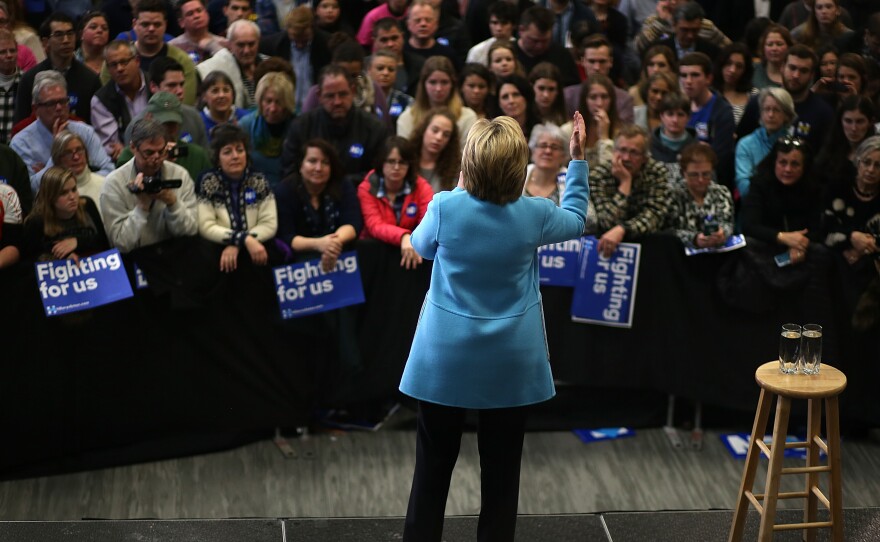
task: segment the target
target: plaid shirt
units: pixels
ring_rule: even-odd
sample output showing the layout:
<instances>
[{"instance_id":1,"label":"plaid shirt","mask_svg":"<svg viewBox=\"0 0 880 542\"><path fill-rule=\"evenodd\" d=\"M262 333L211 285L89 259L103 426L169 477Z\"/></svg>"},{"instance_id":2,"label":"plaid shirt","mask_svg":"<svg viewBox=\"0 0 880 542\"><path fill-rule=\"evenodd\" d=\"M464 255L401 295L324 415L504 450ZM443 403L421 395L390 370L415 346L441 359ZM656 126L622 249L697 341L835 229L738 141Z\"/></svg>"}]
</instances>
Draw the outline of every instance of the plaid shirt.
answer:
<instances>
[{"instance_id":1,"label":"plaid shirt","mask_svg":"<svg viewBox=\"0 0 880 542\"><path fill-rule=\"evenodd\" d=\"M17 91L21 77L21 71L17 70L12 84L7 91L0 86L0 142L8 145L12 137L13 120L15 109L15 102Z\"/></svg>"},{"instance_id":2,"label":"plaid shirt","mask_svg":"<svg viewBox=\"0 0 880 542\"><path fill-rule=\"evenodd\" d=\"M666 167L662 163L649 158L641 170L633 179L630 196L626 196L618 190L619 182L611 173L611 164L602 164L591 170L589 177L591 199L598 217L598 230L601 234L618 225L623 226L629 239L658 231L663 228L670 206L669 186Z\"/></svg>"}]
</instances>

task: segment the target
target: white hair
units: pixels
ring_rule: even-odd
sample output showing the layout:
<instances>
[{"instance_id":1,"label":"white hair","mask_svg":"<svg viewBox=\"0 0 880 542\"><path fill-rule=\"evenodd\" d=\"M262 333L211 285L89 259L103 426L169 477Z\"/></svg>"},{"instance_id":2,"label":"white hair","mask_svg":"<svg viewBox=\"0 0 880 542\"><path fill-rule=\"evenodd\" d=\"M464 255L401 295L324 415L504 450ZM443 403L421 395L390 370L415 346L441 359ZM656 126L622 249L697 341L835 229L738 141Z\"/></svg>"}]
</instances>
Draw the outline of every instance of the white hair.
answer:
<instances>
[{"instance_id":1,"label":"white hair","mask_svg":"<svg viewBox=\"0 0 880 542\"><path fill-rule=\"evenodd\" d=\"M261 34L259 26L254 22L247 19L238 19L229 26L227 30L227 40L232 41L235 34L238 30L244 27L247 27L251 29L255 32L258 39L259 39Z\"/></svg>"}]
</instances>

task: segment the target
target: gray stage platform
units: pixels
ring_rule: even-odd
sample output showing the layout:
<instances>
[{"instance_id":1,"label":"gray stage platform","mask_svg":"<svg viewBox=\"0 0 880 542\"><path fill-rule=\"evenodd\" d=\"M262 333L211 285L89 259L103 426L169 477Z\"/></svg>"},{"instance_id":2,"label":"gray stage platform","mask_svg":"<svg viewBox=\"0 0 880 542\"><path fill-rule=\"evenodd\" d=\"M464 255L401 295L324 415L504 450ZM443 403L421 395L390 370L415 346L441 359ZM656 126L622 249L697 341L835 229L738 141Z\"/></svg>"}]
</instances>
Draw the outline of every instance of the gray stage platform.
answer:
<instances>
[{"instance_id":1,"label":"gray stage platform","mask_svg":"<svg viewBox=\"0 0 880 542\"><path fill-rule=\"evenodd\" d=\"M331 519L235 519L213 520L139 520L135 521L91 520L68 522L0 522L0 539L4 542L43 542L47 541L106 542L138 541L143 542L389 542L401 540L403 518L335 518ZM701 542L726 541L732 515L730 510L711 511L649 512L615 512L587 515L557 515L521 516L518 521L517 541L528 542ZM880 508L845 509L846 540L853 542L875 542L880 539ZM476 536L477 517L447 517L443 542L472 542ZM752 513L744 540L755 540L757 528L757 515ZM800 540L800 532L778 533L775 540L780 542ZM780 511L780 518L787 522L796 522L799 517L798 511ZM820 530L818 540L829 540L828 530Z\"/></svg>"}]
</instances>

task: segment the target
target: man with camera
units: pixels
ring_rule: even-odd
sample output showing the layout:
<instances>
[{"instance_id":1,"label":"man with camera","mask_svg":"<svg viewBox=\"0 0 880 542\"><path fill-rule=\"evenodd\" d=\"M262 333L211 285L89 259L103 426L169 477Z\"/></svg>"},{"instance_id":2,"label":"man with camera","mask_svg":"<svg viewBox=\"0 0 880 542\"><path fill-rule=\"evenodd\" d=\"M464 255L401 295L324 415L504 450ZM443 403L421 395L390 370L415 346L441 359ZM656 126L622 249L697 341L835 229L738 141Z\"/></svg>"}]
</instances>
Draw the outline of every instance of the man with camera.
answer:
<instances>
[{"instance_id":1,"label":"man with camera","mask_svg":"<svg viewBox=\"0 0 880 542\"><path fill-rule=\"evenodd\" d=\"M180 132L183 121L182 104L175 94L163 91L158 91L150 99L142 117L157 121L165 128L168 151L165 157L166 162L173 162L185 168L192 179L197 181L199 175L204 171L213 167L204 148L180 137ZM130 147L126 147L119 156L116 163L117 167L121 167L133 157L133 152Z\"/></svg>"},{"instance_id":2,"label":"man with camera","mask_svg":"<svg viewBox=\"0 0 880 542\"><path fill-rule=\"evenodd\" d=\"M176 237L193 236L198 232L197 207L193 180L185 168L165 159L169 149L166 130L159 122L151 119L141 119L133 124L130 147L135 157L107 176L100 198L100 205L110 243L124 253Z\"/></svg>"}]
</instances>

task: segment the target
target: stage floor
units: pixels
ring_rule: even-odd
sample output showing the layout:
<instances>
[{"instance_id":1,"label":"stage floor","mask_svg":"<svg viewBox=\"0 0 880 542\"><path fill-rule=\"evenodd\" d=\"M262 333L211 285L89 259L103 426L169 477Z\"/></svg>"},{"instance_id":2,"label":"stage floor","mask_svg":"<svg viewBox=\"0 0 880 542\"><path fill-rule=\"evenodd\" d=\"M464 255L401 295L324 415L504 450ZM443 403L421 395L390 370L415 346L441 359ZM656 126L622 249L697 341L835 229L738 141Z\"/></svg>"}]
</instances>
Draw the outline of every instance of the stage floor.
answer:
<instances>
[{"instance_id":1,"label":"stage floor","mask_svg":"<svg viewBox=\"0 0 880 542\"><path fill-rule=\"evenodd\" d=\"M403 518L328 518L324 519L270 519L98 521L52 522L0 522L0 538L5 542L63 541L94 542L133 540L148 542L387 542L400 541ZM708 511L607 513L586 515L521 516L518 521L516 541L527 542L726 542L733 512L726 510ZM880 509L845 509L845 540L853 542L875 542L880 534ZM477 517L447 517L443 538L444 542L471 542L476 538ZM758 515L751 513L743 540L755 540L757 533ZM778 533L773 540L780 542L800 540L800 531ZM799 514L791 509L780 513L780 520L787 522L799 521ZM817 532L819 541L830 539L827 528Z\"/></svg>"}]
</instances>

